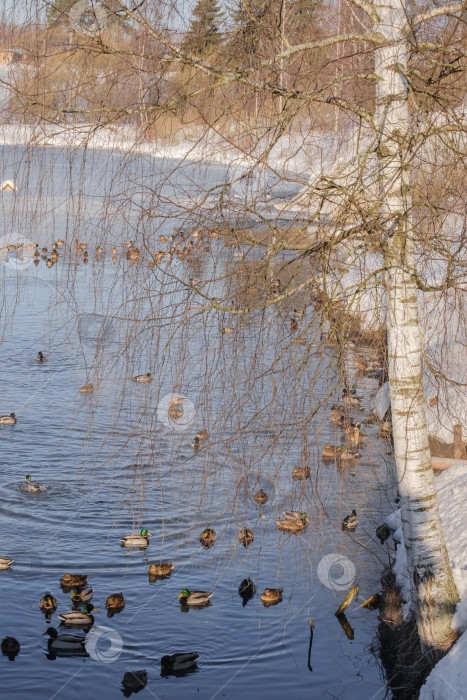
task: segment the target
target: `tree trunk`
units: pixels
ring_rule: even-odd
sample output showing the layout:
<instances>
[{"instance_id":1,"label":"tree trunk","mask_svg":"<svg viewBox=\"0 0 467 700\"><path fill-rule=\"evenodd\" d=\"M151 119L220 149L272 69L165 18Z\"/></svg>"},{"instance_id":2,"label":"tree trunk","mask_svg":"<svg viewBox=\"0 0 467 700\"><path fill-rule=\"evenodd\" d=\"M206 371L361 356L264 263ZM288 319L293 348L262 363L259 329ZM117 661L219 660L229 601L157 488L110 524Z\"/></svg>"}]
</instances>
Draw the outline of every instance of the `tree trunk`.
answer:
<instances>
[{"instance_id":1,"label":"tree trunk","mask_svg":"<svg viewBox=\"0 0 467 700\"><path fill-rule=\"evenodd\" d=\"M421 335L418 317L417 290L412 274L415 265L411 210L412 204L407 170L410 128L406 80L407 50L404 29L406 22L405 0L381 0L375 5L379 16L373 28L388 38L388 44L376 50L377 97L375 117L380 136L378 149L381 213L385 229L385 253L389 374L391 398L394 444L401 499L402 522L409 572L417 605L416 615L420 640L425 651L432 652L435 658L452 644L451 620L458 598L442 530L429 448L422 377Z\"/></svg>"}]
</instances>

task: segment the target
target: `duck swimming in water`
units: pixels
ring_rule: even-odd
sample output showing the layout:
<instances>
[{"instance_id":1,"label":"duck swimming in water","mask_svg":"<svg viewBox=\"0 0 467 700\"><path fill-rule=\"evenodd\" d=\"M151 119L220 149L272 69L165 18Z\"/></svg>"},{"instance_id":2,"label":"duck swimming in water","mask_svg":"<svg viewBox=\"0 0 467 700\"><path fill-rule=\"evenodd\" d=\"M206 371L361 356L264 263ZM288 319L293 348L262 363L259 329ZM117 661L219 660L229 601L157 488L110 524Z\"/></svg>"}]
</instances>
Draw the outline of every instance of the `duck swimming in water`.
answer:
<instances>
[{"instance_id":1,"label":"duck swimming in water","mask_svg":"<svg viewBox=\"0 0 467 700\"><path fill-rule=\"evenodd\" d=\"M0 416L0 425L12 425L16 424L17 421L15 413L10 413L12 414Z\"/></svg>"},{"instance_id":2,"label":"duck swimming in water","mask_svg":"<svg viewBox=\"0 0 467 700\"><path fill-rule=\"evenodd\" d=\"M44 363L46 359L42 351L39 351L37 356L36 359L39 363Z\"/></svg>"},{"instance_id":3,"label":"duck swimming in water","mask_svg":"<svg viewBox=\"0 0 467 700\"><path fill-rule=\"evenodd\" d=\"M33 484L31 475L28 474L24 479L21 488L22 492L33 493L39 493L45 490L46 487L40 484Z\"/></svg>"},{"instance_id":4,"label":"duck swimming in water","mask_svg":"<svg viewBox=\"0 0 467 700\"><path fill-rule=\"evenodd\" d=\"M348 515L343 519L342 524L342 530L355 530L358 524L357 514L355 509L353 509L350 515Z\"/></svg>"},{"instance_id":5,"label":"duck swimming in water","mask_svg":"<svg viewBox=\"0 0 467 700\"><path fill-rule=\"evenodd\" d=\"M178 597L183 605L190 605L201 606L206 605L213 594L212 592L195 591L191 591L185 588Z\"/></svg>"},{"instance_id":6,"label":"duck swimming in water","mask_svg":"<svg viewBox=\"0 0 467 700\"><path fill-rule=\"evenodd\" d=\"M55 598L48 592L43 595L40 601L39 606L42 611L49 612L55 611L57 607L57 603Z\"/></svg>"},{"instance_id":7,"label":"duck swimming in water","mask_svg":"<svg viewBox=\"0 0 467 700\"><path fill-rule=\"evenodd\" d=\"M127 547L132 546L147 547L149 544L149 537L153 535L146 529L142 528L139 535L136 534L124 537L120 540L123 546Z\"/></svg>"},{"instance_id":8,"label":"duck swimming in water","mask_svg":"<svg viewBox=\"0 0 467 700\"><path fill-rule=\"evenodd\" d=\"M70 626L85 627L91 626L94 622L94 617L91 612L98 610L90 603L87 603L84 607L83 611L79 610L76 610L63 614L57 616L63 623Z\"/></svg>"}]
</instances>

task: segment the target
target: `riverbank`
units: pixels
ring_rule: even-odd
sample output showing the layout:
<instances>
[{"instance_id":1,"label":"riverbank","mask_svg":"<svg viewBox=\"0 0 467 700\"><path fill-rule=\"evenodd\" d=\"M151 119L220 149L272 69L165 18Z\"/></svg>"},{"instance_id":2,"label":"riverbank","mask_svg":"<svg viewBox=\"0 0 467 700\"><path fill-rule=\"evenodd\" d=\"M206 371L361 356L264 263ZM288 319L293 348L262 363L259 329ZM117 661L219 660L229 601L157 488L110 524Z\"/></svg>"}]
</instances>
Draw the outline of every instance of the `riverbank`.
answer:
<instances>
[{"instance_id":1,"label":"riverbank","mask_svg":"<svg viewBox=\"0 0 467 700\"><path fill-rule=\"evenodd\" d=\"M453 632L461 636L445 657L439 661L429 674L420 691L419 700L455 700L464 696L467 683L467 667L464 660L467 649L467 561L467 533L465 509L465 496L467 489L467 460L441 473L436 480L438 500L444 535L454 577L460 599L452 623ZM394 647L395 637L404 643L403 656L396 654L396 664L391 667L391 673L397 674L397 684L400 690L409 685L415 675L422 679L427 673L427 668L414 640L412 619L414 607L411 595L411 590L402 530L400 509L386 520L391 532L391 541L397 548L392 566L392 570L400 606L400 617L395 621L391 642ZM400 672L400 665L406 666L405 673ZM402 693L399 697L410 697Z\"/></svg>"}]
</instances>

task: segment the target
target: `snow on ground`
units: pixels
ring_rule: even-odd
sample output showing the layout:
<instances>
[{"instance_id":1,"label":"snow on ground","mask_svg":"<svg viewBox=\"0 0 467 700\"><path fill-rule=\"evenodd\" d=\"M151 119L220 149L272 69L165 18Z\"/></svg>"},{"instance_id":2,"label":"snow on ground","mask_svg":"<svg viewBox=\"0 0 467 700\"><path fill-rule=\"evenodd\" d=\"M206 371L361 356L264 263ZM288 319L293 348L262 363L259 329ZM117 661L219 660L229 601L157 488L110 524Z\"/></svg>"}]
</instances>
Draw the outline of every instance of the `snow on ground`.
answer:
<instances>
[{"instance_id":1,"label":"snow on ground","mask_svg":"<svg viewBox=\"0 0 467 700\"><path fill-rule=\"evenodd\" d=\"M465 525L465 499L467 491L467 460L463 463L452 467L436 478L439 508L447 547L454 578L460 598L452 624L453 629L457 629L462 635L447 655L433 669L420 693L420 700L456 700L466 697L467 679L467 634L463 633L467 630L467 529ZM402 532L400 509L389 516L386 522L391 530L393 539L399 543L393 568L401 595L404 601L403 614L406 619L411 612L411 590L408 576L406 554Z\"/></svg>"}]
</instances>

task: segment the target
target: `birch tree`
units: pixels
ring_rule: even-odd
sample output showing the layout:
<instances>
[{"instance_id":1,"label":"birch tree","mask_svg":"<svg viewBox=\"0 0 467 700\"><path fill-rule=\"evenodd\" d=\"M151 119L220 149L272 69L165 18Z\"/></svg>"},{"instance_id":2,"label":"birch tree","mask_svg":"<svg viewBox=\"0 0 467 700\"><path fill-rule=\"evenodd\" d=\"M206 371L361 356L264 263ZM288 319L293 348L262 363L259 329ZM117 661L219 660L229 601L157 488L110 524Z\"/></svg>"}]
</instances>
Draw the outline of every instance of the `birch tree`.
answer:
<instances>
[{"instance_id":1,"label":"birch tree","mask_svg":"<svg viewBox=\"0 0 467 700\"><path fill-rule=\"evenodd\" d=\"M408 171L411 160L411 134L408 101L407 64L407 8L403 0L381 0L373 6L361 4L372 21L375 32L384 37L385 43L375 51L375 71L377 76L375 125L379 138L378 150L380 174L381 215L385 226L385 280L387 303L388 356L395 455L400 487L403 530L409 568L412 575L418 603L417 620L420 638L426 649L444 649L452 643L451 621L458 599L440 521L428 438L422 377L421 331L419 327L415 273L411 191Z\"/></svg>"}]
</instances>

